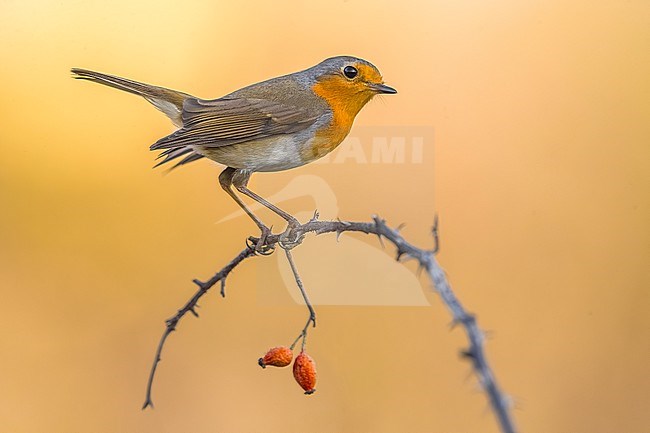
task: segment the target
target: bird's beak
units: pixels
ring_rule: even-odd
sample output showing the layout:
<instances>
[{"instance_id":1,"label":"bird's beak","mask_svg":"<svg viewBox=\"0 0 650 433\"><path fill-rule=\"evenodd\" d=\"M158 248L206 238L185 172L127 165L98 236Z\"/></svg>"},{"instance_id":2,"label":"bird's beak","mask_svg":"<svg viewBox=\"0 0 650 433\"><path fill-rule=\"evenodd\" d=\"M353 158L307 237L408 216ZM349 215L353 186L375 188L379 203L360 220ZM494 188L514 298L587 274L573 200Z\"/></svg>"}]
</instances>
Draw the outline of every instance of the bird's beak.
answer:
<instances>
[{"instance_id":1,"label":"bird's beak","mask_svg":"<svg viewBox=\"0 0 650 433\"><path fill-rule=\"evenodd\" d=\"M385 94L396 94L397 90L391 87L384 84L376 83L368 83L368 87L372 90L378 93Z\"/></svg>"}]
</instances>

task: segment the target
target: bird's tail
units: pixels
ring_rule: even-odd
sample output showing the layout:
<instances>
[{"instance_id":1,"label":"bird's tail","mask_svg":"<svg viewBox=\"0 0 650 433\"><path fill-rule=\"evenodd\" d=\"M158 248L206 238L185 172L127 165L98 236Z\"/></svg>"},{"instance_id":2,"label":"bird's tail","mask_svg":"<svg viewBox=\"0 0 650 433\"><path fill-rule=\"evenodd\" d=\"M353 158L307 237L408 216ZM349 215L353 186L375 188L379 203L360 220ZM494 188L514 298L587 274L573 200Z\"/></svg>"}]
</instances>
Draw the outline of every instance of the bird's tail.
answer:
<instances>
[{"instance_id":1,"label":"bird's tail","mask_svg":"<svg viewBox=\"0 0 650 433\"><path fill-rule=\"evenodd\" d=\"M173 90L146 84L115 76L78 68L71 69L74 78L88 80L141 96L151 103L158 109L168 116L175 125L179 128L183 126L182 116L183 104L186 99L195 97L188 94ZM182 145L170 148L161 153L157 158L164 158L155 167L177 159L183 156L171 169L197 160L203 158L203 156L195 153L191 147Z\"/></svg>"},{"instance_id":2,"label":"bird's tail","mask_svg":"<svg viewBox=\"0 0 650 433\"><path fill-rule=\"evenodd\" d=\"M141 96L151 103L158 109L168 116L177 127L182 127L182 110L184 101L188 98L193 98L193 96L178 91L150 85L111 75L78 68L74 68L70 70L73 74L73 78L88 80Z\"/></svg>"}]
</instances>

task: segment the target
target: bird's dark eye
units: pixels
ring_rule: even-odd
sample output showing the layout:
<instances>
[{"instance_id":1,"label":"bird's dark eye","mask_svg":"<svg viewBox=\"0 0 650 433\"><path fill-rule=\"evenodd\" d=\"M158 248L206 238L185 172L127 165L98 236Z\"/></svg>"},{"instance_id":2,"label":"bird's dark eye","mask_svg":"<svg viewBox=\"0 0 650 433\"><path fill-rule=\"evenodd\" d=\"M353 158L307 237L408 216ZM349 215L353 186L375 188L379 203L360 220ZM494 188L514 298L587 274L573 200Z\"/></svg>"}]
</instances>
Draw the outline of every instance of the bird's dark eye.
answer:
<instances>
[{"instance_id":1,"label":"bird's dark eye","mask_svg":"<svg viewBox=\"0 0 650 433\"><path fill-rule=\"evenodd\" d=\"M346 66L343 70L344 75L348 78L351 79L355 78L357 76L358 72L356 68L352 66Z\"/></svg>"}]
</instances>

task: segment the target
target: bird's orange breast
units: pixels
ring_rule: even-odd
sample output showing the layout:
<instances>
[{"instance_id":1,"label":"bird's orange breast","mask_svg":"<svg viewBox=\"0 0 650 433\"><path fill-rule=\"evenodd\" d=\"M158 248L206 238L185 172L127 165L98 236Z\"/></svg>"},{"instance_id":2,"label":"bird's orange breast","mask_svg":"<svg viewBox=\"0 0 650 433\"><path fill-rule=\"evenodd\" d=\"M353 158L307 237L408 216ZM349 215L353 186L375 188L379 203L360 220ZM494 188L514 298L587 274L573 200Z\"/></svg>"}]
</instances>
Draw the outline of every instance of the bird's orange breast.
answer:
<instances>
[{"instance_id":1,"label":"bird's orange breast","mask_svg":"<svg viewBox=\"0 0 650 433\"><path fill-rule=\"evenodd\" d=\"M373 96L366 88L355 85L339 76L333 76L318 81L312 88L313 92L326 101L332 112L332 119L330 123L317 131L311 146L303 152L303 158L307 160L313 160L321 157L335 149L347 136L358 113Z\"/></svg>"}]
</instances>

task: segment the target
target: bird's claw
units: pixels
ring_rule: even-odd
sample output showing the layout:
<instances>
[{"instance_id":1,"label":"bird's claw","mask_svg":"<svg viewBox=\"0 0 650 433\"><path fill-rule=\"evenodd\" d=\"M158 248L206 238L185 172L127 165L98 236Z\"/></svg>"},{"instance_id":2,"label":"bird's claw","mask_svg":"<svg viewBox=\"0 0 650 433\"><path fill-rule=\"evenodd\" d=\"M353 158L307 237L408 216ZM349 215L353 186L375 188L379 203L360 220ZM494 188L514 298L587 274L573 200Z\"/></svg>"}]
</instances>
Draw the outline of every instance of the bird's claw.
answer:
<instances>
[{"instance_id":1,"label":"bird's claw","mask_svg":"<svg viewBox=\"0 0 650 433\"><path fill-rule=\"evenodd\" d=\"M270 229L264 226L265 227L260 227L261 233L259 238L251 237L247 237L246 244L248 248L254 251L256 255L261 255L265 256L273 253L275 249L275 245L269 245L266 243L268 238L272 233Z\"/></svg>"},{"instance_id":2,"label":"bird's claw","mask_svg":"<svg viewBox=\"0 0 650 433\"><path fill-rule=\"evenodd\" d=\"M304 233L296 230L302 225L296 220L289 222L287 229L281 234L278 241L278 245L283 249L288 250L292 249L301 244L304 239L305 235Z\"/></svg>"}]
</instances>

